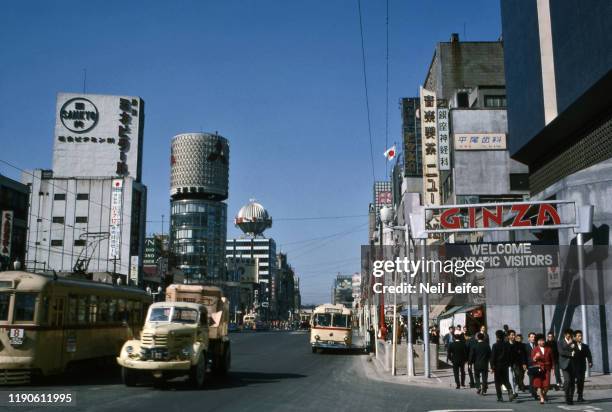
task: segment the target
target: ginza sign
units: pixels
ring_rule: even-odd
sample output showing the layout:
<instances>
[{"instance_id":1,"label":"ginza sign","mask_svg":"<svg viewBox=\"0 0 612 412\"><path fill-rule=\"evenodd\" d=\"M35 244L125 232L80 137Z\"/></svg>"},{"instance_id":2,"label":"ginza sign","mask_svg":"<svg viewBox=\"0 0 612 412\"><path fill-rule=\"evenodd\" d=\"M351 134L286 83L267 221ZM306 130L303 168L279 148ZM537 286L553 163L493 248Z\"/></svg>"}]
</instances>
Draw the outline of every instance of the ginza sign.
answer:
<instances>
[{"instance_id":1,"label":"ginza sign","mask_svg":"<svg viewBox=\"0 0 612 412\"><path fill-rule=\"evenodd\" d=\"M426 214L425 233L470 232L512 230L552 229L571 228L577 227L577 218L576 205L574 201L533 201L529 202L514 202L456 205L434 206L425 207Z\"/></svg>"}]
</instances>

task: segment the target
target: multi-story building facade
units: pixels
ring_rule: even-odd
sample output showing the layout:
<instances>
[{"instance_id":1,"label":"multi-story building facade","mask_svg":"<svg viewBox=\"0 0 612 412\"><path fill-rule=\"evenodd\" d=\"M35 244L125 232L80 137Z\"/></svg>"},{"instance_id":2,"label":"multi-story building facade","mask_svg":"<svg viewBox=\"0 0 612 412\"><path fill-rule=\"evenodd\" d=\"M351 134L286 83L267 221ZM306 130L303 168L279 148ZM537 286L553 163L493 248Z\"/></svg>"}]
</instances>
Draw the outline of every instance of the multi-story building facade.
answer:
<instances>
[{"instance_id":1,"label":"multi-story building facade","mask_svg":"<svg viewBox=\"0 0 612 412\"><path fill-rule=\"evenodd\" d=\"M509 148L513 158L529 166L529 185L531 198L535 200L574 200L578 206L593 205L593 220L590 233L585 235L588 242L607 248L612 238L609 228L612 211L612 92L612 26L612 3L605 1L577 2L569 0L501 0L508 108ZM612 365L609 349L612 338L612 322L609 316L611 303L603 297L611 296L612 286L609 277L600 275L612 271L612 258L604 257L587 260L585 301L573 303L586 303L587 339L594 356L594 370L609 373ZM568 327L583 328L581 311L562 303L555 305L524 305L505 312L523 330L551 330L557 333ZM565 245L576 244L577 236L573 229L561 229L549 235L549 242ZM539 288L547 291L550 287L544 282ZM561 218L566 219L568 211L561 210Z\"/></svg>"},{"instance_id":2,"label":"multi-story building facade","mask_svg":"<svg viewBox=\"0 0 612 412\"><path fill-rule=\"evenodd\" d=\"M170 233L171 267L174 274L174 281L184 281L190 283L222 284L225 280L225 244L227 233L227 206L224 200L228 198L229 166L229 145L227 139L215 133L189 133L175 136L172 140L171 149L171 210Z\"/></svg>"},{"instance_id":3,"label":"multi-story building facade","mask_svg":"<svg viewBox=\"0 0 612 412\"><path fill-rule=\"evenodd\" d=\"M16 261L23 267L26 253L27 243L27 235L29 187L0 174L0 270L13 268Z\"/></svg>"},{"instance_id":4,"label":"multi-story building facade","mask_svg":"<svg viewBox=\"0 0 612 412\"><path fill-rule=\"evenodd\" d=\"M147 188L141 183L142 149L144 122L144 102L139 97L59 93L57 99L53 160L53 170L38 170L23 173L22 181L30 186L30 192L26 267L31 270L55 270L60 274L76 272L87 273L95 279L106 280L111 275L133 285L141 284L145 231Z\"/></svg>"}]
</instances>

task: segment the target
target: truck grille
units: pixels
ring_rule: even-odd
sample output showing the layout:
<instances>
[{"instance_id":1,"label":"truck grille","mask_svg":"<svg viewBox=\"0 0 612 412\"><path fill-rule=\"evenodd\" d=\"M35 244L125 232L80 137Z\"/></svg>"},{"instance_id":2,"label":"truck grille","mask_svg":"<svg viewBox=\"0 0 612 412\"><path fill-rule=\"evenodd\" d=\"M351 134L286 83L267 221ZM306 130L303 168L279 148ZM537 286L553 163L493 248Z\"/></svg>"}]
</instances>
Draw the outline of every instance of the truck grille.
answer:
<instances>
[{"instance_id":1,"label":"truck grille","mask_svg":"<svg viewBox=\"0 0 612 412\"><path fill-rule=\"evenodd\" d=\"M156 334L148 332L143 332L142 337L142 344L148 346L167 346L168 340L168 336L164 333L162 334L158 333Z\"/></svg>"}]
</instances>

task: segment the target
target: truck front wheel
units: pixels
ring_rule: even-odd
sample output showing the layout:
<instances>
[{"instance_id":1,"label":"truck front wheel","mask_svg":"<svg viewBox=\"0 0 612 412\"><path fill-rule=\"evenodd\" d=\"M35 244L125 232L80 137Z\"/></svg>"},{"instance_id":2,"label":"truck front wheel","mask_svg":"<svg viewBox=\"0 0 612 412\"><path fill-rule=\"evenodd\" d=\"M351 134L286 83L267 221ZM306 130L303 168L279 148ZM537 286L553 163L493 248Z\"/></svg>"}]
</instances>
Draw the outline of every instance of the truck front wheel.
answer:
<instances>
[{"instance_id":1,"label":"truck front wheel","mask_svg":"<svg viewBox=\"0 0 612 412\"><path fill-rule=\"evenodd\" d=\"M199 389L203 388L206 376L206 372L207 362L206 352L203 352L200 356L197 364L191 367L189 375L189 382L191 386L195 389Z\"/></svg>"},{"instance_id":2,"label":"truck front wheel","mask_svg":"<svg viewBox=\"0 0 612 412\"><path fill-rule=\"evenodd\" d=\"M122 367L121 371L121 375L122 381L126 386L131 387L136 385L138 380L138 376L137 371L130 369L131 368Z\"/></svg>"}]
</instances>

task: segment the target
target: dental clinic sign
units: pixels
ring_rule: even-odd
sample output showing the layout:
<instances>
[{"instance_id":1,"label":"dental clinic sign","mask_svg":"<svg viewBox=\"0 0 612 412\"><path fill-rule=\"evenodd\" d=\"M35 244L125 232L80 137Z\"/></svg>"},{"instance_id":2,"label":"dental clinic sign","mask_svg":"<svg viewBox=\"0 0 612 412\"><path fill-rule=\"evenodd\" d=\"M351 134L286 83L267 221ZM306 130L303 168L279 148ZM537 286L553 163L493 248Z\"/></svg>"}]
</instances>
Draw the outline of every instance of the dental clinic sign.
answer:
<instances>
[{"instance_id":1,"label":"dental clinic sign","mask_svg":"<svg viewBox=\"0 0 612 412\"><path fill-rule=\"evenodd\" d=\"M510 230L528 230L574 228L578 227L578 214L576 205L574 201L528 201L524 202L512 202L435 206L425 207L426 233L471 232Z\"/></svg>"}]
</instances>

